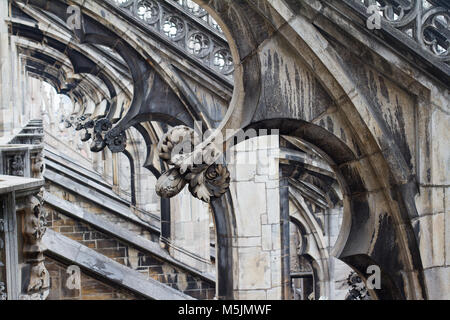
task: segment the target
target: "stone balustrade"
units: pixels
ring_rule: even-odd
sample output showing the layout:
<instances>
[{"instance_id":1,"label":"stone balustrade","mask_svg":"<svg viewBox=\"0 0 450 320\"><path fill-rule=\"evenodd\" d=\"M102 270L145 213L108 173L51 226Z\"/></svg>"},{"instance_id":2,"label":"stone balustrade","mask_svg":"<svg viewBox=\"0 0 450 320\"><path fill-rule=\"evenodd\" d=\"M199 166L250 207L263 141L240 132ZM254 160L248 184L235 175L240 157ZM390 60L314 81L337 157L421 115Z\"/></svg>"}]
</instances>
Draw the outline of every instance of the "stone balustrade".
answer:
<instances>
[{"instance_id":1,"label":"stone balustrade","mask_svg":"<svg viewBox=\"0 0 450 320\"><path fill-rule=\"evenodd\" d=\"M21 141L22 137L27 136L28 144L9 144L0 146L0 199L2 206L0 213L0 300L42 300L47 297L49 286L49 274L45 267L43 253L45 249L41 242L43 236L46 230L46 214L42 207L44 181L43 177L42 144L37 144L36 136L42 136L42 121L32 121L23 129L21 133L14 137L10 142Z\"/></svg>"},{"instance_id":2,"label":"stone balustrade","mask_svg":"<svg viewBox=\"0 0 450 320\"><path fill-rule=\"evenodd\" d=\"M233 79L234 65L229 47L221 29L217 22L202 8L194 2L190 0L147 0L143 1L133 0L111 0L112 3L129 13L134 17L143 22L151 30L155 31L163 37L184 51L191 57L199 61L204 65L231 80Z\"/></svg>"},{"instance_id":3,"label":"stone balustrade","mask_svg":"<svg viewBox=\"0 0 450 320\"><path fill-rule=\"evenodd\" d=\"M444 0L409 0L405 1L387 0L344 0L350 7L360 14L367 17L367 27L372 30L379 30L386 28L397 41L408 45L410 49L426 55L430 62L439 65L448 75L450 63L450 5L448 1Z\"/></svg>"}]
</instances>

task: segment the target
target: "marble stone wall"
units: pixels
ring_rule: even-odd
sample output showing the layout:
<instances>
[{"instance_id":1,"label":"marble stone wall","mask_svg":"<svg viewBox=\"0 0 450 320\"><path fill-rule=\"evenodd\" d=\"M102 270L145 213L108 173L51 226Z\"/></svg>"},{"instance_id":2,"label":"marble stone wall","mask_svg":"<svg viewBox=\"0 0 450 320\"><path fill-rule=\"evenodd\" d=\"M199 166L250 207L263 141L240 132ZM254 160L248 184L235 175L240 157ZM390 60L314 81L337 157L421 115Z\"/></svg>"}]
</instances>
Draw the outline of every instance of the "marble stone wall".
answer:
<instances>
[{"instance_id":1,"label":"marble stone wall","mask_svg":"<svg viewBox=\"0 0 450 320\"><path fill-rule=\"evenodd\" d=\"M193 197L186 187L179 194L170 200L171 220L171 227L170 252L173 257L204 272L214 272L215 268L211 260L210 244L211 240L209 227L210 223L209 205Z\"/></svg>"},{"instance_id":2,"label":"marble stone wall","mask_svg":"<svg viewBox=\"0 0 450 320\"><path fill-rule=\"evenodd\" d=\"M234 275L236 279L234 289L236 299L278 299L282 297L280 208L280 192L279 187L278 154L279 136L267 136L248 140L237 145L231 149L231 163L229 167L232 182L230 188L236 216L236 236L233 240L234 254Z\"/></svg>"}]
</instances>

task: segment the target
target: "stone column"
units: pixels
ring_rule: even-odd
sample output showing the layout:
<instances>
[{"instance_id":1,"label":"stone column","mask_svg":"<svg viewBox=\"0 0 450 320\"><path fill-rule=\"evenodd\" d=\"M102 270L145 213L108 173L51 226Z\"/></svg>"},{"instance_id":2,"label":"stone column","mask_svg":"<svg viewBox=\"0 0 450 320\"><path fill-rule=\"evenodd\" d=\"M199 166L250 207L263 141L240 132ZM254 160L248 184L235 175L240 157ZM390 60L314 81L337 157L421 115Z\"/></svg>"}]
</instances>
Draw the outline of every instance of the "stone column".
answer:
<instances>
[{"instance_id":1,"label":"stone column","mask_svg":"<svg viewBox=\"0 0 450 320\"><path fill-rule=\"evenodd\" d=\"M282 234L280 226L283 225L283 236L288 236L286 223L287 217L282 218L280 208L279 135L272 135L248 140L230 149L226 160L227 166L211 162L217 158L217 147L213 143L187 151L189 146L194 147L196 134L192 129L182 126L177 126L168 131L162 138L158 146L159 157L173 167L159 177L156 186L156 191L161 197L172 198L172 235L180 234L193 226L190 222L201 210L193 196L215 206L215 218L225 220L218 222L219 245L217 278L228 283L218 289L218 298L253 299L283 299L283 286L287 283L283 278L282 250L286 249L281 240ZM233 203L235 221L224 221L232 217L225 217L227 204L221 202ZM209 214L205 216L205 234L209 234ZM178 223L184 219L187 223L178 231ZM229 292L230 279L233 279L233 294ZM192 208L185 217L187 210L174 212L181 209ZM232 255L231 264L225 262ZM187 230L188 234L194 234L193 230ZM289 215L288 209L282 213ZM196 163L200 159L204 160L200 163ZM231 227L234 230L224 230ZM288 267L289 262L283 264Z\"/></svg>"},{"instance_id":2,"label":"stone column","mask_svg":"<svg viewBox=\"0 0 450 320\"><path fill-rule=\"evenodd\" d=\"M170 199L170 232L171 230L170 249L171 255L175 258L188 264L204 272L212 271L212 266L210 258L210 238L209 225L210 221L209 214L209 204L193 197L186 186L178 195Z\"/></svg>"},{"instance_id":3,"label":"stone column","mask_svg":"<svg viewBox=\"0 0 450 320\"><path fill-rule=\"evenodd\" d=\"M288 179L282 175L282 170L280 167L280 184L279 188L280 196L280 227L281 249L281 281L282 299L288 299L291 295L290 266L290 226L289 203L289 183Z\"/></svg>"},{"instance_id":4,"label":"stone column","mask_svg":"<svg viewBox=\"0 0 450 320\"><path fill-rule=\"evenodd\" d=\"M1 1L0 4L0 136L8 135L12 133L13 125L13 115L11 101L12 103L12 78L11 74L12 70L11 61L11 55L10 40L8 30L8 26L5 20L9 15L9 5L8 1Z\"/></svg>"},{"instance_id":5,"label":"stone column","mask_svg":"<svg viewBox=\"0 0 450 320\"><path fill-rule=\"evenodd\" d=\"M236 237L233 241L234 253L234 299L254 299L258 300L271 299L279 300L284 297L284 269L289 267L289 262L284 261L282 252L285 248L282 242L282 229L286 233L286 216L282 218L280 194L284 197L287 188L280 188L279 161L278 157L279 149L279 136L267 136L248 140L234 147L234 158L229 166L232 181L230 189L235 209L236 223ZM286 214L290 211L282 210Z\"/></svg>"},{"instance_id":6,"label":"stone column","mask_svg":"<svg viewBox=\"0 0 450 320\"><path fill-rule=\"evenodd\" d=\"M0 289L0 300L15 300L19 298L20 288L20 282L18 266L18 256L17 225L15 197L14 192L8 194L2 195L1 200L3 209L0 215L0 234L3 238L0 238L0 250L3 250L3 257L0 261L3 276L0 280L3 284Z\"/></svg>"},{"instance_id":7,"label":"stone column","mask_svg":"<svg viewBox=\"0 0 450 320\"><path fill-rule=\"evenodd\" d=\"M448 129L450 125L449 104L449 96L444 96L436 90L431 95L431 104L427 101L419 101L418 114L419 132L419 170L418 179L420 190L415 202L419 214L412 221L418 239L420 254L424 271L428 299L450 299L450 288L448 284L450 279L450 177L448 173L450 169L450 152L448 145L450 134Z\"/></svg>"},{"instance_id":8,"label":"stone column","mask_svg":"<svg viewBox=\"0 0 450 320\"><path fill-rule=\"evenodd\" d=\"M112 153L112 176L113 188L116 193L120 193L119 178L119 170L118 153Z\"/></svg>"},{"instance_id":9,"label":"stone column","mask_svg":"<svg viewBox=\"0 0 450 320\"><path fill-rule=\"evenodd\" d=\"M11 37L10 53L11 69L10 80L11 84L11 105L10 103L12 114L12 124L14 128L23 127L25 124L24 119L21 108L21 97L19 83L20 85L20 72L18 60L19 60L17 49L15 42L14 37Z\"/></svg>"}]
</instances>

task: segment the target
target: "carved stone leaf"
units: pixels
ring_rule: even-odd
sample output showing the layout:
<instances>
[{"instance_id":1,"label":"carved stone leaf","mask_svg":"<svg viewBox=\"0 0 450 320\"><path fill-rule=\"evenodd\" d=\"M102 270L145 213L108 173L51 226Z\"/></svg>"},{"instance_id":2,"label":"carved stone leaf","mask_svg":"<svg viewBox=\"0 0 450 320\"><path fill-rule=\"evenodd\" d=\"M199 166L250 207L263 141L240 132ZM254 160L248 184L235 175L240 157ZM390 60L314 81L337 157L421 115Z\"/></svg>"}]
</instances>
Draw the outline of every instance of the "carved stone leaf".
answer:
<instances>
[{"instance_id":1,"label":"carved stone leaf","mask_svg":"<svg viewBox=\"0 0 450 320\"><path fill-rule=\"evenodd\" d=\"M156 185L156 193L160 196L164 198L170 198L176 195L183 189L187 182L183 176L179 172L177 168L172 168L167 171L158 178Z\"/></svg>"},{"instance_id":2,"label":"carved stone leaf","mask_svg":"<svg viewBox=\"0 0 450 320\"><path fill-rule=\"evenodd\" d=\"M190 192L197 198L201 200L206 202L210 202L210 199L211 195L208 189L205 184L201 183L203 184L196 184L196 185L192 187L190 184L189 188Z\"/></svg>"},{"instance_id":3,"label":"carved stone leaf","mask_svg":"<svg viewBox=\"0 0 450 320\"><path fill-rule=\"evenodd\" d=\"M161 176L157 183L157 193L161 196L169 198L179 193L186 183L189 183L189 190L196 198L209 203L211 196L218 197L225 193L229 185L229 172L225 166L215 164L216 158L220 155L220 151L212 144L204 148L193 149L196 135L193 129L183 126L179 126L171 129L165 134L158 145L159 157L169 164L175 166Z\"/></svg>"},{"instance_id":4,"label":"carved stone leaf","mask_svg":"<svg viewBox=\"0 0 450 320\"><path fill-rule=\"evenodd\" d=\"M225 193L229 186L230 182L230 176L229 172L225 166L221 165L214 165L209 167L206 173L207 182L209 189L213 196L218 197Z\"/></svg>"},{"instance_id":5,"label":"carved stone leaf","mask_svg":"<svg viewBox=\"0 0 450 320\"><path fill-rule=\"evenodd\" d=\"M185 155L192 152L194 146L194 142L196 135L194 131L190 128L183 126L177 126L168 131L162 138L157 148L160 158L166 161L170 164L172 164L180 167L182 164L185 168L187 166L184 160L188 157Z\"/></svg>"}]
</instances>

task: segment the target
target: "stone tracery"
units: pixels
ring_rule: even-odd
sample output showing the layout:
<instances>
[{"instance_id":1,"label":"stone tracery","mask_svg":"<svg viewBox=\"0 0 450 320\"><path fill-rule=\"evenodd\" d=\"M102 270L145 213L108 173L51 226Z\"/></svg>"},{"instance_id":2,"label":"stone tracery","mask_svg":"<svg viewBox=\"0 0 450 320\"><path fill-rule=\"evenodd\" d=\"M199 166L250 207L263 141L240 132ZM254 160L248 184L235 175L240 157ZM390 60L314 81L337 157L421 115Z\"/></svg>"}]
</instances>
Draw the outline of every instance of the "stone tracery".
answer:
<instances>
[{"instance_id":1,"label":"stone tracery","mask_svg":"<svg viewBox=\"0 0 450 320\"><path fill-rule=\"evenodd\" d=\"M232 78L233 64L230 51L226 46L226 42L223 40L222 31L217 22L208 14L206 10L191 0L171 0L167 1L143 0L114 0L117 5L127 10L150 26L175 42L191 54L199 59L206 65L211 68L228 77ZM186 11L190 15L182 15L172 8L177 4L181 9ZM200 27L204 24L210 28L205 29Z\"/></svg>"},{"instance_id":2,"label":"stone tracery","mask_svg":"<svg viewBox=\"0 0 450 320\"><path fill-rule=\"evenodd\" d=\"M434 55L434 60L444 62L448 64L450 60L450 41L449 37L450 25L450 7L445 2L429 0L412 0L403 2L387 0L380 1L374 0L357 0L354 2L359 2L367 7L374 6L378 7L378 11L383 18L387 23L395 28L400 30L413 39L423 48L424 48Z\"/></svg>"}]
</instances>

